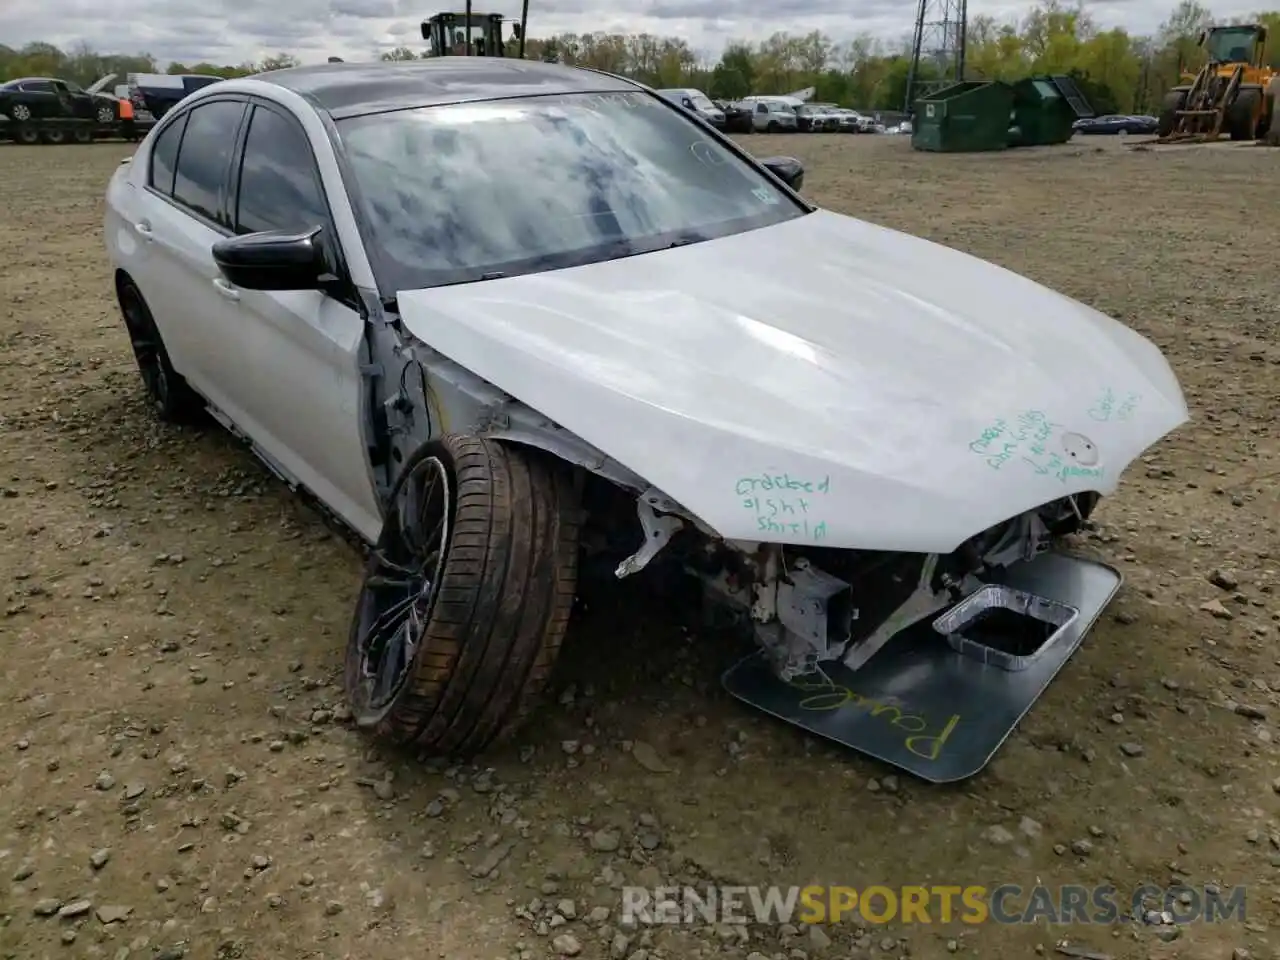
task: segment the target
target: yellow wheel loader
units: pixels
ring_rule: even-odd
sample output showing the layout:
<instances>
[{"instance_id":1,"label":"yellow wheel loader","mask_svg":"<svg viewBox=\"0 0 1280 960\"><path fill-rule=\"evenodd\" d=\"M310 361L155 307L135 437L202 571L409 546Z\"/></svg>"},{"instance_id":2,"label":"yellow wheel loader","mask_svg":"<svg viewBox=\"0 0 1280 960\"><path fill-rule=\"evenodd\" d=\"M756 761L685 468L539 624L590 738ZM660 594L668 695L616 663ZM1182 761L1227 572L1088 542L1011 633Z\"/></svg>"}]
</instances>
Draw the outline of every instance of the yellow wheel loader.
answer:
<instances>
[{"instance_id":1,"label":"yellow wheel loader","mask_svg":"<svg viewBox=\"0 0 1280 960\"><path fill-rule=\"evenodd\" d=\"M520 21L512 23L510 41L505 41L502 35L502 25L506 20L499 14L473 12L471 0L467 0L464 13L440 12L421 23L421 36L430 43L428 56L453 56L524 57L528 11L528 0L523 0Z\"/></svg>"},{"instance_id":2,"label":"yellow wheel loader","mask_svg":"<svg viewBox=\"0 0 1280 960\"><path fill-rule=\"evenodd\" d=\"M1158 120L1157 135L1160 142L1204 142L1217 140L1224 133L1238 141L1262 139L1273 125L1274 108L1273 81L1278 75L1267 64L1266 53L1267 31L1260 23L1212 27L1202 33L1198 43L1208 56L1205 65L1195 74L1183 74L1181 83L1166 94Z\"/></svg>"}]
</instances>

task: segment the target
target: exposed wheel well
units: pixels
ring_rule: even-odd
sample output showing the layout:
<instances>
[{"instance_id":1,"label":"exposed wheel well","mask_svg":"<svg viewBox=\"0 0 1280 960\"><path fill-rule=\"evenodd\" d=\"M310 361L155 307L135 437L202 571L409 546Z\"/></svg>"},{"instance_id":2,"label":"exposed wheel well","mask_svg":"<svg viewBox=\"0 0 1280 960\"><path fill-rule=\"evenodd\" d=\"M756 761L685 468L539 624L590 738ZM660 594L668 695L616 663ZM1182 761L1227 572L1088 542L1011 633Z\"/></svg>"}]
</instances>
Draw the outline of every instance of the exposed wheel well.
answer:
<instances>
[{"instance_id":1,"label":"exposed wheel well","mask_svg":"<svg viewBox=\"0 0 1280 960\"><path fill-rule=\"evenodd\" d=\"M125 286L132 283L132 277L124 270L119 268L115 270L113 279L115 291L118 302L122 297Z\"/></svg>"}]
</instances>

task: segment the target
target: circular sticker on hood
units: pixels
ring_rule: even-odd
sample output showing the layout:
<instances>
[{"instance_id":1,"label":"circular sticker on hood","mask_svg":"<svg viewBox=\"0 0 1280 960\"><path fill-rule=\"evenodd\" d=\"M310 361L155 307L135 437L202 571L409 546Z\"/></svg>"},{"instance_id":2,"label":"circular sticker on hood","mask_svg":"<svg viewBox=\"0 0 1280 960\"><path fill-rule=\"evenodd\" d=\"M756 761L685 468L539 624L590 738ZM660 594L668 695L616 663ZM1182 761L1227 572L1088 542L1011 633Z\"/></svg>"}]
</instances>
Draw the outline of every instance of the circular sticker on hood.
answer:
<instances>
[{"instance_id":1,"label":"circular sticker on hood","mask_svg":"<svg viewBox=\"0 0 1280 960\"><path fill-rule=\"evenodd\" d=\"M1073 464L1083 467L1092 467L1097 466L1101 458L1098 449L1092 440L1082 434L1073 432L1068 432L1063 434L1061 438L1063 450Z\"/></svg>"}]
</instances>

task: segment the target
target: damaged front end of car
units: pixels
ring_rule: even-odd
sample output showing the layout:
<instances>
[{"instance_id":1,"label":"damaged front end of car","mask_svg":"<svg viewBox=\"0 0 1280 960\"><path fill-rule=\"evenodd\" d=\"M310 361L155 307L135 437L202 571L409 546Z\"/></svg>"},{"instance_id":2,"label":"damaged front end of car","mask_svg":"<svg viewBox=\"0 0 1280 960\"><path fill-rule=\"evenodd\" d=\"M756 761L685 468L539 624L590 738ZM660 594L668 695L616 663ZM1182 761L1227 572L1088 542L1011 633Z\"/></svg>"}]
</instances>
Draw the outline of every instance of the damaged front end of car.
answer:
<instances>
[{"instance_id":1,"label":"damaged front end of car","mask_svg":"<svg viewBox=\"0 0 1280 960\"><path fill-rule=\"evenodd\" d=\"M1117 591L1122 579L1113 568L1058 550L1063 538L1082 531L1099 497L1094 492L1064 496L973 535L952 552L924 554L722 540L658 490L648 489L636 501L643 545L616 568L617 578L635 574L666 549L676 551L682 567L703 583L706 601L749 630L759 650L727 671L724 685L736 697L803 728L939 783L978 773L1047 686Z\"/></svg>"}]
</instances>

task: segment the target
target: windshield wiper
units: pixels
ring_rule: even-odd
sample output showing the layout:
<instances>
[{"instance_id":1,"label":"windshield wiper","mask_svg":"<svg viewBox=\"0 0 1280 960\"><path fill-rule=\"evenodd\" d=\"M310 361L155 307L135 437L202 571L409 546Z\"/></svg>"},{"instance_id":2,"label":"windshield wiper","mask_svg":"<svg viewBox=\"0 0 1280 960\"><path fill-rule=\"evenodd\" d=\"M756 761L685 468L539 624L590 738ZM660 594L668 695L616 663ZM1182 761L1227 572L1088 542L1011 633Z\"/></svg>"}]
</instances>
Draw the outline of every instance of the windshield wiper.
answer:
<instances>
[{"instance_id":1,"label":"windshield wiper","mask_svg":"<svg viewBox=\"0 0 1280 960\"><path fill-rule=\"evenodd\" d=\"M670 243L666 247L670 249L700 242L703 242L711 238L699 233L688 233L680 235Z\"/></svg>"}]
</instances>

